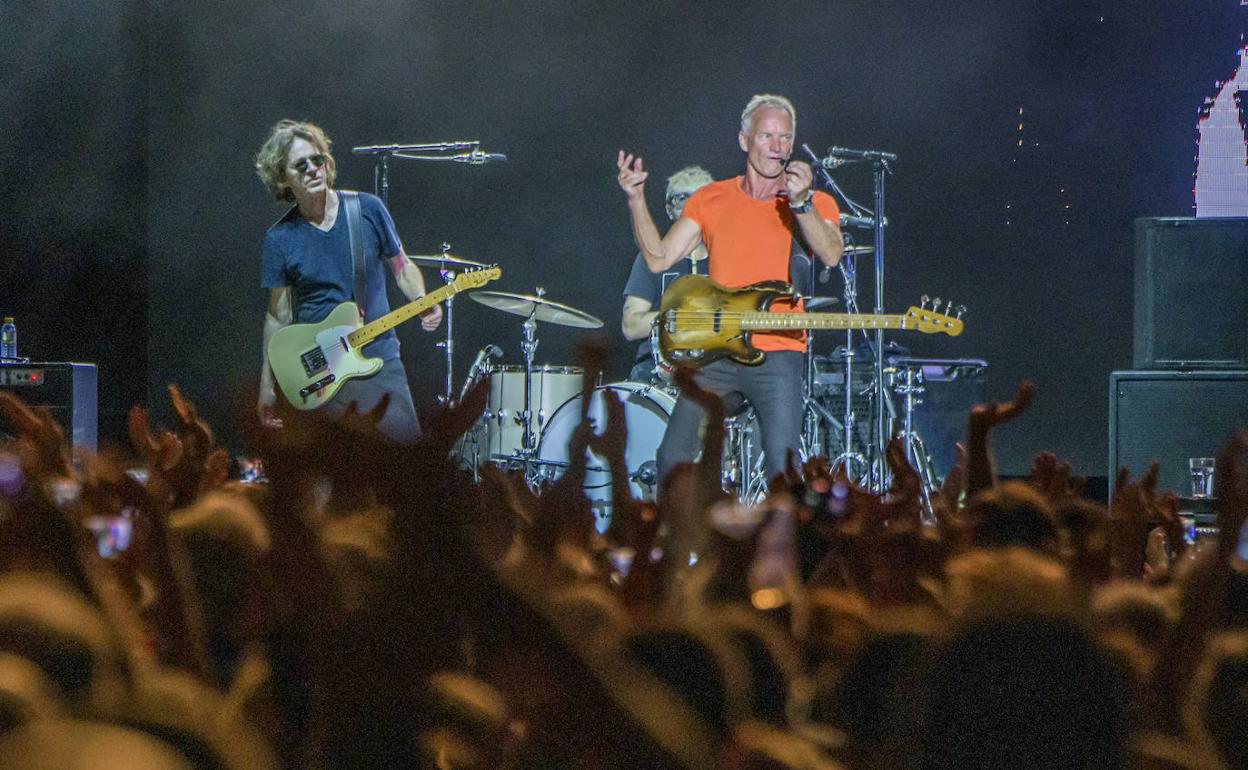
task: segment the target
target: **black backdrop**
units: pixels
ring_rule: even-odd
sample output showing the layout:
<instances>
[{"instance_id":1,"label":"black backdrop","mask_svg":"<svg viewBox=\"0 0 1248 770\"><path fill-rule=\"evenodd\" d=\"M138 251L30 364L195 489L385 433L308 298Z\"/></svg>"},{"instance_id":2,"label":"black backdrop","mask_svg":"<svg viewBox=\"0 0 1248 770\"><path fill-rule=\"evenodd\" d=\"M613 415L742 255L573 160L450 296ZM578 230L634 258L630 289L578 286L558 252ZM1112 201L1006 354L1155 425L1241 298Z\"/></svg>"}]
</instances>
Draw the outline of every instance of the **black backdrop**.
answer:
<instances>
[{"instance_id":1,"label":"black backdrop","mask_svg":"<svg viewBox=\"0 0 1248 770\"><path fill-rule=\"evenodd\" d=\"M209 3L146 1L83 3L20 0L6 4L0 35L5 179L10 183L0 311L18 316L22 353L46 360L86 360L100 363L102 435L121 436L127 406L143 399L167 419L163 384L178 381L230 443L237 444L231 410L254 399L264 295L257 283L262 230L282 213L251 172L251 157L273 122L284 116L315 120L335 138L341 186L372 189L372 162L348 152L350 145L474 138L511 161L485 167L394 161L390 204L409 254L429 253L446 240L457 254L503 266L502 290L531 293L535 289L601 317L617 349L613 375L624 376L629 348L618 336L621 291L634 251L613 162L620 147L640 152L656 177L648 192L659 216L661 179L681 165L698 162L720 177L740 172L736 121L751 93L785 93L798 105L798 141L890 150L901 156L888 183L887 311L901 311L925 292L969 306L961 338L901 337L917 355L987 358L990 396L1007 397L1022 376L1036 379L1040 392L1031 413L997 440L1004 470L1020 472L1039 446L1067 455L1084 473L1104 473L1108 372L1131 365L1131 222L1136 216L1190 214L1196 108L1233 69L1246 11L1233 0L938 3L880 0L778 4L643 2L307 2L292 6L231 0ZM465 300L457 303L459 376L480 346L492 341L519 362L520 320ZM400 332L417 399L428 405L443 386L437 339L408 324ZM576 332L543 326L539 360L569 364ZM851 197L870 202L869 170L847 166L836 174ZM869 309L871 271L862 269L860 290Z\"/></svg>"}]
</instances>

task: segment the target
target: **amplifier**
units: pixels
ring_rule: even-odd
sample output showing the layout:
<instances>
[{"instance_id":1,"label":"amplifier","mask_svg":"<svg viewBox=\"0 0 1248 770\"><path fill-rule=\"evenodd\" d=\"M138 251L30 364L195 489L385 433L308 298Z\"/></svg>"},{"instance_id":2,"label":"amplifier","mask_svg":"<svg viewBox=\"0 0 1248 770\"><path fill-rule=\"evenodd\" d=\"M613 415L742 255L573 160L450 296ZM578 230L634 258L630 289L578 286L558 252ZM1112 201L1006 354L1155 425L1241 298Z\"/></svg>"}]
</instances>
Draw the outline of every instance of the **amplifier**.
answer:
<instances>
[{"instance_id":1,"label":"amplifier","mask_svg":"<svg viewBox=\"0 0 1248 770\"><path fill-rule=\"evenodd\" d=\"M1193 457L1214 457L1236 427L1248 426L1248 371L1117 371L1110 374L1109 397L1109 455L1108 476L1112 483L1119 467L1126 466L1137 479L1152 460L1160 461L1159 489L1173 489L1180 497L1191 493L1191 478L1187 460Z\"/></svg>"},{"instance_id":2,"label":"amplifier","mask_svg":"<svg viewBox=\"0 0 1248 770\"><path fill-rule=\"evenodd\" d=\"M97 445L97 369L95 364L83 363L22 363L2 362L0 366L0 391L10 392L31 406L47 406L75 447L95 450ZM0 434L13 435L15 431L4 416L0 413Z\"/></svg>"},{"instance_id":3,"label":"amplifier","mask_svg":"<svg viewBox=\"0 0 1248 770\"><path fill-rule=\"evenodd\" d=\"M1180 369L1248 369L1248 272L1248 218L1203 218L1169 217L1136 219L1135 227L1134 330L1133 367L1138 370Z\"/></svg>"}]
</instances>

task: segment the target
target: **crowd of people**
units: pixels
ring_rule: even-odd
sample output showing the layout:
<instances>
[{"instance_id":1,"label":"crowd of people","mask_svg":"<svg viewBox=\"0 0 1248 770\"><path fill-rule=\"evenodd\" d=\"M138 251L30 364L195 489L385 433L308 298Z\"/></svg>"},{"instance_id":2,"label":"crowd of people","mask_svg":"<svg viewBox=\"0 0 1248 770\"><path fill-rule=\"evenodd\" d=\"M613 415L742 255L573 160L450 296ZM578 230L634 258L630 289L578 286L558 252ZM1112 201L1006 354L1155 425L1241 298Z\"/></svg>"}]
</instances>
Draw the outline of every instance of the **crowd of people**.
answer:
<instances>
[{"instance_id":1,"label":"crowd of people","mask_svg":"<svg viewBox=\"0 0 1248 770\"><path fill-rule=\"evenodd\" d=\"M376 430L388 400L367 412L284 414L278 427L251 414L240 417L265 470L264 483L242 483L228 452L176 386L169 387L178 425L155 429L140 406L129 415L132 450L73 456L53 417L0 392L0 407L20 435L0 450L0 768L645 768L1248 767L1248 576L1248 432L1235 433L1217 461L1218 536L1191 540L1154 468L1117 477L1112 511L1085 498L1067 463L1042 452L1028 482L996 479L989 436L1026 408L1033 389L1024 383L1014 401L972 408L961 458L934 499L936 524L924 524L917 477L899 445L888 447L893 487L883 495L861 489L818 457L775 477L760 504L743 505L720 489L722 404L682 370L679 385L710 417L698 461L679 465L664 479L657 501L630 499L623 408L609 399L606 425L584 422L571 438L571 463L563 477L535 491L516 473L486 465L476 477L456 462L452 448L486 407L488 379L430 421L417 444L396 444ZM609 459L615 482L610 528L599 535L583 489L585 447ZM582 354L586 382L596 381L606 353L588 344ZM130 543L105 541L121 521L131 529Z\"/></svg>"}]
</instances>

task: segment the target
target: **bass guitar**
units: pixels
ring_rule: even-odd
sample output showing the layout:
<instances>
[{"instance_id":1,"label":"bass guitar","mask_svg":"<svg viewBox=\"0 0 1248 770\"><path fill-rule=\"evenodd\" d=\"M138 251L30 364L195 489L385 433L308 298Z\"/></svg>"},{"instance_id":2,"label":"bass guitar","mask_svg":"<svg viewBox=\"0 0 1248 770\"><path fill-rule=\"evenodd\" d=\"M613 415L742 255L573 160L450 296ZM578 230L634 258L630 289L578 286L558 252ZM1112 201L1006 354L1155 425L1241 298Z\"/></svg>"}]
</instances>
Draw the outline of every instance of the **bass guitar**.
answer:
<instances>
[{"instance_id":1,"label":"bass guitar","mask_svg":"<svg viewBox=\"0 0 1248 770\"><path fill-rule=\"evenodd\" d=\"M753 331L786 331L824 329L899 329L956 336L964 330L960 317L945 315L923 307L912 307L903 315L854 314L817 312L769 312L768 307L775 299L793 299L792 287L782 281L767 281L740 288L727 288L702 275L687 275L674 280L663 294L656 322L660 354L670 363L698 366L726 357L743 364L754 365L762 362L766 354L750 344Z\"/></svg>"},{"instance_id":2,"label":"bass guitar","mask_svg":"<svg viewBox=\"0 0 1248 770\"><path fill-rule=\"evenodd\" d=\"M344 382L352 378L369 376L380 370L383 364L382 359L366 357L361 353L362 348L376 337L401 323L416 317L433 306L461 291L479 287L501 276L501 271L497 266L461 273L452 282L363 325L355 302L342 302L321 322L313 324L291 324L275 332L270 339L266 354L279 390L296 409L315 410L332 399Z\"/></svg>"}]
</instances>

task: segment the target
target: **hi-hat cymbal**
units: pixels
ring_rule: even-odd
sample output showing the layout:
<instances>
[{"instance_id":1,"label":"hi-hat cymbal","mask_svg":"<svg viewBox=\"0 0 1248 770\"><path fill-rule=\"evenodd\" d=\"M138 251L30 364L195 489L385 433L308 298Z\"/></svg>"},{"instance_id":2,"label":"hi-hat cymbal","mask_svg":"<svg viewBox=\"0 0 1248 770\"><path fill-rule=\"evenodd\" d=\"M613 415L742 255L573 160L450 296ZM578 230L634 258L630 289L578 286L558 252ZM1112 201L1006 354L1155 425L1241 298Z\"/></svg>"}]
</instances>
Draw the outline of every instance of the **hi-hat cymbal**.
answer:
<instances>
[{"instance_id":1,"label":"hi-hat cymbal","mask_svg":"<svg viewBox=\"0 0 1248 770\"><path fill-rule=\"evenodd\" d=\"M436 255L409 255L409 259L416 264L423 267L442 268L465 268L474 269L486 267L486 264L448 254L438 254Z\"/></svg>"},{"instance_id":2,"label":"hi-hat cymbal","mask_svg":"<svg viewBox=\"0 0 1248 770\"><path fill-rule=\"evenodd\" d=\"M526 317L533 315L537 320L554 324L582 328L599 328L603 326L603 322L592 315L564 304L540 297L493 291L478 291L467 295L477 302L501 311Z\"/></svg>"}]
</instances>

